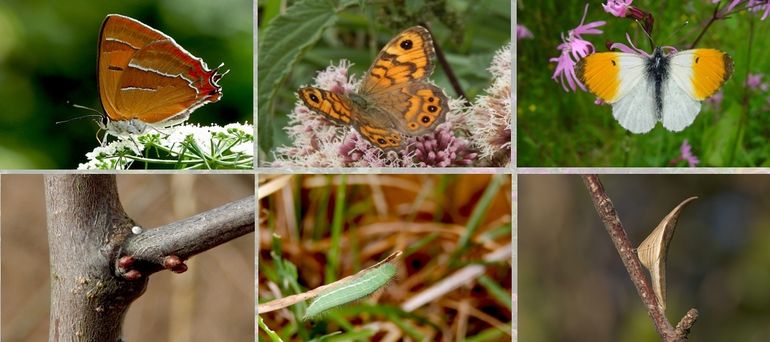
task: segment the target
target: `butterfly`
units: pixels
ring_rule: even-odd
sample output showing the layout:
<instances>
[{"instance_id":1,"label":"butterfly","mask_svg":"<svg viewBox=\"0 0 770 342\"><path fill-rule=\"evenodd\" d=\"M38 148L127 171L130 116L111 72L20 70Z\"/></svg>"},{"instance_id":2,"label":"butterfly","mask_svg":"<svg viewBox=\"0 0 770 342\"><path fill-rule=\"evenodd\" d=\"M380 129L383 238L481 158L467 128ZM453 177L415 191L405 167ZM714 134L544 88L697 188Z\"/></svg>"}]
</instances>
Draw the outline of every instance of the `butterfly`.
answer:
<instances>
[{"instance_id":1,"label":"butterfly","mask_svg":"<svg viewBox=\"0 0 770 342\"><path fill-rule=\"evenodd\" d=\"M102 24L99 41L97 63L97 73L101 103L106 115L107 123L103 125L107 133L119 137L143 133L149 128L162 128L185 122L194 110L207 103L219 101L223 94L218 82L225 73L218 72L222 65L210 71L203 60L192 55L174 41L171 37L136 20L122 15L109 14Z\"/></svg>"},{"instance_id":2,"label":"butterfly","mask_svg":"<svg viewBox=\"0 0 770 342\"><path fill-rule=\"evenodd\" d=\"M650 132L659 120L667 130L676 132L681 131L694 121L701 108L700 102L717 92L733 73L734 65L730 55L715 49L694 49L665 54L661 48L656 48L651 56L640 55L631 53L609 52L595 53L587 56L577 63L576 74L589 91L604 101L611 104L614 118L626 129L637 134Z\"/></svg>"},{"instance_id":3,"label":"butterfly","mask_svg":"<svg viewBox=\"0 0 770 342\"><path fill-rule=\"evenodd\" d=\"M308 108L341 125L351 126L359 132L362 137L373 145L385 151L403 149L405 142L404 135L417 136L430 132L443 121L449 109L447 98L441 89L427 82L427 78L433 73L435 53L432 39L428 30L420 26L414 26L400 33L384 46L362 80L360 89L356 92L341 94L313 87L303 87L298 92L298 96Z\"/></svg>"}]
</instances>

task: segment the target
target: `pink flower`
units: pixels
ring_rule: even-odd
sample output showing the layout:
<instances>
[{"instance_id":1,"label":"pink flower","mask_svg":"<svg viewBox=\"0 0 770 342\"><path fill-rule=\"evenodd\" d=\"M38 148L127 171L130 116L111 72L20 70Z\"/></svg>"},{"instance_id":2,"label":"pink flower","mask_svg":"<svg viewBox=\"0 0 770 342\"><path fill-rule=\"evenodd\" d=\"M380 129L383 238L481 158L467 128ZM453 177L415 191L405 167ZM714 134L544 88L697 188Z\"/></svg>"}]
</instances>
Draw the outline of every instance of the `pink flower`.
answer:
<instances>
[{"instance_id":1,"label":"pink flower","mask_svg":"<svg viewBox=\"0 0 770 342\"><path fill-rule=\"evenodd\" d=\"M447 122L438 126L434 133L412 138L409 141L414 143L415 161L419 166L445 167L456 166L470 166L476 157L477 153L472 150L467 141L458 138L453 135L451 130L452 126L451 122Z\"/></svg>"},{"instance_id":2,"label":"pink flower","mask_svg":"<svg viewBox=\"0 0 770 342\"><path fill-rule=\"evenodd\" d=\"M682 144L680 148L680 156L676 159L670 163L675 164L680 161L687 161L689 167L693 167L697 166L700 162L698 158L692 153L692 148L687 139L685 139Z\"/></svg>"},{"instance_id":3,"label":"pink flower","mask_svg":"<svg viewBox=\"0 0 770 342\"><path fill-rule=\"evenodd\" d=\"M523 25L517 25L516 36L517 40L524 39L530 39L534 37L531 31Z\"/></svg>"},{"instance_id":4,"label":"pink flower","mask_svg":"<svg viewBox=\"0 0 770 342\"><path fill-rule=\"evenodd\" d=\"M606 24L606 22L600 21L584 24L588 8L586 4L583 17L579 25L574 29L569 31L567 37L562 34L562 43L556 47L562 52L559 57L549 59L548 61L558 63L552 77L555 81L558 77L565 91L569 91L569 89L576 90L578 86L585 91L585 88L579 81L576 76L574 68L578 60L594 52L594 46L589 42L583 39L580 35L587 34L593 34L597 35L603 32L597 28Z\"/></svg>"},{"instance_id":5,"label":"pink flower","mask_svg":"<svg viewBox=\"0 0 770 342\"><path fill-rule=\"evenodd\" d=\"M761 20L766 19L770 13L770 1L766 0L733 0L728 6L723 14L723 15L731 11L736 7L741 4L745 3L746 4L745 8L751 12L758 12L764 10Z\"/></svg>"},{"instance_id":6,"label":"pink flower","mask_svg":"<svg viewBox=\"0 0 770 342\"><path fill-rule=\"evenodd\" d=\"M729 5L728 4L727 11L731 11L739 4L746 0L733 0Z\"/></svg>"},{"instance_id":7,"label":"pink flower","mask_svg":"<svg viewBox=\"0 0 770 342\"><path fill-rule=\"evenodd\" d=\"M608 0L607 4L602 4L603 8L604 8L605 12L609 13L617 17L625 17L628 11L633 0Z\"/></svg>"},{"instance_id":8,"label":"pink flower","mask_svg":"<svg viewBox=\"0 0 770 342\"><path fill-rule=\"evenodd\" d=\"M746 85L749 89L754 90L767 91L770 86L766 83L762 83L762 77L765 75L761 74L749 74L747 79L746 81Z\"/></svg>"},{"instance_id":9,"label":"pink flower","mask_svg":"<svg viewBox=\"0 0 770 342\"><path fill-rule=\"evenodd\" d=\"M713 108L719 109L724 96L723 90L720 89L719 91L707 99L706 98L706 102L711 104L715 107Z\"/></svg>"},{"instance_id":10,"label":"pink flower","mask_svg":"<svg viewBox=\"0 0 770 342\"><path fill-rule=\"evenodd\" d=\"M756 1L756 2L758 6L754 8L757 11L761 10L761 8L764 8L764 12L761 18L761 20L763 20L767 18L770 13L770 1L766 0L764 4L759 4L762 2L760 1Z\"/></svg>"}]
</instances>

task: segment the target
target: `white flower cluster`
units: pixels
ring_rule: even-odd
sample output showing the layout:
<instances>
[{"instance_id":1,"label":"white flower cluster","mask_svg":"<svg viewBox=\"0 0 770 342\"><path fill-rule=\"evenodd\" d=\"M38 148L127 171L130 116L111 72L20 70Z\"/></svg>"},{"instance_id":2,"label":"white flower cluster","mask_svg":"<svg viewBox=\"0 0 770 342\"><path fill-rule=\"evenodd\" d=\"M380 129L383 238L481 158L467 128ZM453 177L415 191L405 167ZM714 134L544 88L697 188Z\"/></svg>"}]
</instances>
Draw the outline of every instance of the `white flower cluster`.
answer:
<instances>
[{"instance_id":1,"label":"white flower cluster","mask_svg":"<svg viewBox=\"0 0 770 342\"><path fill-rule=\"evenodd\" d=\"M96 148L86 154L87 162L79 165L78 170L112 170L127 169L135 162L162 165L168 168L202 169L225 168L252 169L253 165L254 147L254 125L234 123L222 127L214 125L210 126L201 126L189 124L154 130L114 141Z\"/></svg>"}]
</instances>

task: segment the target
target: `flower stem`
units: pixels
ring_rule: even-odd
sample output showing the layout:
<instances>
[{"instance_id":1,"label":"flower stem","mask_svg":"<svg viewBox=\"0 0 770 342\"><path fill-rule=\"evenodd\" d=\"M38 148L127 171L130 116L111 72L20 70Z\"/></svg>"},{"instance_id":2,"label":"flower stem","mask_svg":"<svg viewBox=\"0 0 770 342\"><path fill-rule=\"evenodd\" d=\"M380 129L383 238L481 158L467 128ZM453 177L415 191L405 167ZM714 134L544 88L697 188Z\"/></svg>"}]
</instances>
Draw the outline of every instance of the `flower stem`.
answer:
<instances>
[{"instance_id":1,"label":"flower stem","mask_svg":"<svg viewBox=\"0 0 770 342\"><path fill-rule=\"evenodd\" d=\"M710 27L715 21L724 17L719 15L719 8L721 4L721 2L716 4L714 11L711 18L710 19L705 25L699 34L690 46L689 48L692 49L696 46Z\"/></svg>"},{"instance_id":2,"label":"flower stem","mask_svg":"<svg viewBox=\"0 0 770 342\"><path fill-rule=\"evenodd\" d=\"M461 86L459 81L454 72L443 53L443 51L435 39L433 42L437 58L448 78L451 84L457 95L462 97L467 102L469 101ZM427 24L423 22L419 23L424 27L428 28Z\"/></svg>"},{"instance_id":3,"label":"flower stem","mask_svg":"<svg viewBox=\"0 0 770 342\"><path fill-rule=\"evenodd\" d=\"M736 139L734 139L734 144L729 161L732 166L734 158L743 135L746 123L750 110L750 106L749 85L744 81L743 95L741 100L742 108ZM745 78L747 81L751 70L751 59L753 47L754 29L754 18L749 18L749 34L747 47L746 68L746 74Z\"/></svg>"}]
</instances>

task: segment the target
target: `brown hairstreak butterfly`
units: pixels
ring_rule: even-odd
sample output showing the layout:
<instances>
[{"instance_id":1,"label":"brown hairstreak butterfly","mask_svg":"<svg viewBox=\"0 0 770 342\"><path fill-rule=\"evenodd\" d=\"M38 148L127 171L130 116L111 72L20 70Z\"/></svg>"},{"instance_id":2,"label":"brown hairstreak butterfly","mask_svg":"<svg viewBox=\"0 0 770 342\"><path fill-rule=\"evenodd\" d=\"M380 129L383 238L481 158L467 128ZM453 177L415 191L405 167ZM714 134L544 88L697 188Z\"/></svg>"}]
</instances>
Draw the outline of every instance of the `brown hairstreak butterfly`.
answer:
<instances>
[{"instance_id":1,"label":"brown hairstreak butterfly","mask_svg":"<svg viewBox=\"0 0 770 342\"><path fill-rule=\"evenodd\" d=\"M222 96L222 89L217 83L225 73L218 72L222 65L210 71L203 60L194 56L179 45L170 37L134 19L121 15L109 14L102 24L98 49L98 76L100 99L108 120L104 127L108 134L120 137L147 132L147 128L159 128L171 126L186 121L194 110L208 102L217 102Z\"/></svg>"}]
</instances>

